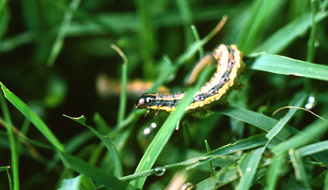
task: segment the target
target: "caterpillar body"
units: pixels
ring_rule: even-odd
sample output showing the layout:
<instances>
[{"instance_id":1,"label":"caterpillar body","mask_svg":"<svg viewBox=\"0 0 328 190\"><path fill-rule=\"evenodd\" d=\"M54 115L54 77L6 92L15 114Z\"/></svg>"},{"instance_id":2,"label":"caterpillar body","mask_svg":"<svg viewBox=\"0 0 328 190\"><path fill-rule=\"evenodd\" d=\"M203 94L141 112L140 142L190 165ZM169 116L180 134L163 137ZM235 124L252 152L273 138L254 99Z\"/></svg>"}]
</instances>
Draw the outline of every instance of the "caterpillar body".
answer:
<instances>
[{"instance_id":1,"label":"caterpillar body","mask_svg":"<svg viewBox=\"0 0 328 190\"><path fill-rule=\"evenodd\" d=\"M202 111L211 107L217 104L223 104L227 102L227 97L231 90L238 87L240 83L238 78L245 67L245 64L242 60L242 54L235 45L225 45L221 44L211 53L206 55L197 63L192 72L191 75L187 81L187 83L191 83L195 81L196 76L205 65L210 64L217 64L217 70L209 82L202 86L199 91L195 94L192 102L186 109L188 113ZM141 109L145 108L148 109L148 113L152 110L161 111L172 112L184 96L185 92L179 93L158 93L154 94L150 93L143 93L138 99L135 105L136 108Z\"/></svg>"}]
</instances>

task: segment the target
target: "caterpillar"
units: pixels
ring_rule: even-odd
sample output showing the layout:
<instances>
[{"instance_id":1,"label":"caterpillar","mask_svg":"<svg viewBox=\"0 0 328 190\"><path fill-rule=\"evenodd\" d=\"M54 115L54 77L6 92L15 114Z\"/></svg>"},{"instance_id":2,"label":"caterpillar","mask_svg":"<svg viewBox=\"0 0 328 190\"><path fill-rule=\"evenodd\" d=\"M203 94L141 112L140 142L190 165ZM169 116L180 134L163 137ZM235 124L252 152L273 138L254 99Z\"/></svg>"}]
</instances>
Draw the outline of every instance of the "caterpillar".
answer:
<instances>
[{"instance_id":1,"label":"caterpillar","mask_svg":"<svg viewBox=\"0 0 328 190\"><path fill-rule=\"evenodd\" d=\"M221 44L211 53L205 55L196 65L192 71L187 83L193 83L196 79L196 77L202 68L203 68L208 64L217 64L217 69L210 81L201 87L194 96L192 103L185 110L190 113L201 111L212 107L217 104L225 104L227 101L227 96L233 89L238 87L240 83L238 78L245 67L245 64L242 60L243 54L237 49L236 45L227 45ZM184 91L179 93L145 93L141 95L135 103L135 107L138 109L147 109L147 115L151 110L156 110L156 116L160 110L161 111L172 112L184 96Z\"/></svg>"}]
</instances>

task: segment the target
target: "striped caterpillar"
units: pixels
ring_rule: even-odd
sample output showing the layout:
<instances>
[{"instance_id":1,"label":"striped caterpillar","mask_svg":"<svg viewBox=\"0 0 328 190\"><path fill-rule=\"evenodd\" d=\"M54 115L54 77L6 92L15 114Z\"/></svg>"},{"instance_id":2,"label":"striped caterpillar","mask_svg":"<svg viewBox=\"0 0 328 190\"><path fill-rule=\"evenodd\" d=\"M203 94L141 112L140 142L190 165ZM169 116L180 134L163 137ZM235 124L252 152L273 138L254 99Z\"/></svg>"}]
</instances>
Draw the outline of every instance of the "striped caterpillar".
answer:
<instances>
[{"instance_id":1,"label":"striped caterpillar","mask_svg":"<svg viewBox=\"0 0 328 190\"><path fill-rule=\"evenodd\" d=\"M227 102L227 97L231 90L239 86L239 77L241 73L245 68L245 64L242 60L242 54L235 45L225 45L221 44L211 53L206 55L197 63L192 72L191 75L187 81L187 83L193 83L196 79L196 77L202 68L203 68L208 64L217 64L217 70L211 80L201 87L199 91L195 94L192 103L185 110L190 113L201 111L209 108L217 104L223 104ZM145 108L148 109L147 115L152 110L156 110L156 116L160 110L161 111L172 112L184 96L185 92L179 93L159 93L153 94L149 93L145 93L140 96L135 105L136 109L141 109Z\"/></svg>"}]
</instances>

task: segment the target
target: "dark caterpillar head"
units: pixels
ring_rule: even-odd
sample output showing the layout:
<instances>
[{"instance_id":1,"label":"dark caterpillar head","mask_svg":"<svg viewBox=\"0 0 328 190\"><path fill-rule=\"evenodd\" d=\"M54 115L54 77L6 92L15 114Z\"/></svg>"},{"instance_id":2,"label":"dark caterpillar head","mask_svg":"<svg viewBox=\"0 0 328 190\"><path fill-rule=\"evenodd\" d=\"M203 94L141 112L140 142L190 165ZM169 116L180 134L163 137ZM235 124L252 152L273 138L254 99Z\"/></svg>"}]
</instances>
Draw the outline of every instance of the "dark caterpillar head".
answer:
<instances>
[{"instance_id":1,"label":"dark caterpillar head","mask_svg":"<svg viewBox=\"0 0 328 190\"><path fill-rule=\"evenodd\" d=\"M138 109L146 108L151 105L151 103L155 101L156 97L155 95L145 93L141 95L138 99L135 104L135 107Z\"/></svg>"}]
</instances>

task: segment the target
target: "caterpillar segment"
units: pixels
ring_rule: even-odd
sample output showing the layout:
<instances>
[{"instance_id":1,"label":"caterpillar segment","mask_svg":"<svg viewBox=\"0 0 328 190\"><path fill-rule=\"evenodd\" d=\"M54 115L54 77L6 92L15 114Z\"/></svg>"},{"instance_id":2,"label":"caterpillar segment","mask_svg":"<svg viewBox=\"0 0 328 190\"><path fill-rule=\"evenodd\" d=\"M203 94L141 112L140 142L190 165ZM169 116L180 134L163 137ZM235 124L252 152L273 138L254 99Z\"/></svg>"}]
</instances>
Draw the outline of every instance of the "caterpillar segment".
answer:
<instances>
[{"instance_id":1,"label":"caterpillar segment","mask_svg":"<svg viewBox=\"0 0 328 190\"><path fill-rule=\"evenodd\" d=\"M187 112L192 113L206 110L217 104L226 104L228 95L234 88L238 88L240 84L239 77L244 69L246 64L242 60L242 54L235 45L227 45L221 44L211 53L204 56L196 65L192 71L190 76L187 80L187 84L191 84L195 82L197 77L202 69L209 64L213 64L217 66L217 69L210 81L203 85L195 95L191 104L186 109ZM136 108L141 109L148 109L147 115L152 110L157 110L155 117L160 111L171 112L174 110L185 94L183 91L179 93L145 93L140 96L135 105Z\"/></svg>"}]
</instances>

